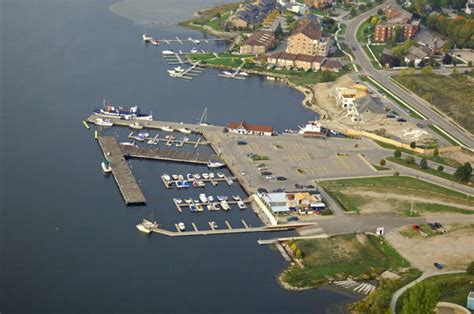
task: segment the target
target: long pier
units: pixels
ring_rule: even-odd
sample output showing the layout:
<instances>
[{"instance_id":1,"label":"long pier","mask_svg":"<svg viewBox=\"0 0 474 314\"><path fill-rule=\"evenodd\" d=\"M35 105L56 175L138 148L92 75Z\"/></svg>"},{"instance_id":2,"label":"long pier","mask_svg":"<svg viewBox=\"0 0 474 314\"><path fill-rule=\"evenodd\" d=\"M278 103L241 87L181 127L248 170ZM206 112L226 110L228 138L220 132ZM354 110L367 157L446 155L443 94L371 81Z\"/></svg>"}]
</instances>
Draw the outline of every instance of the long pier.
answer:
<instances>
[{"instance_id":1,"label":"long pier","mask_svg":"<svg viewBox=\"0 0 474 314\"><path fill-rule=\"evenodd\" d=\"M150 159L172 161L187 163L202 164L206 164L210 161L219 161L218 155L199 152L195 152L177 151L162 149L150 148L144 148L132 146L122 146L122 150L124 155L128 157L137 158Z\"/></svg>"},{"instance_id":2,"label":"long pier","mask_svg":"<svg viewBox=\"0 0 474 314\"><path fill-rule=\"evenodd\" d=\"M188 231L176 232L170 231L160 228L150 228L151 231L160 234L172 237L187 236L193 236L214 235L229 234L244 233L267 232L284 231L294 229L290 227L275 228L259 227L249 227L247 228L238 228L226 229L202 230L196 231L197 229L196 227L194 231Z\"/></svg>"},{"instance_id":3,"label":"long pier","mask_svg":"<svg viewBox=\"0 0 474 314\"><path fill-rule=\"evenodd\" d=\"M118 186L124 200L127 205L145 204L146 202L145 198L132 173L130 168L123 155L123 153L115 137L111 136L99 136L97 139L105 157L110 162L110 166L112 169L112 173Z\"/></svg>"}]
</instances>

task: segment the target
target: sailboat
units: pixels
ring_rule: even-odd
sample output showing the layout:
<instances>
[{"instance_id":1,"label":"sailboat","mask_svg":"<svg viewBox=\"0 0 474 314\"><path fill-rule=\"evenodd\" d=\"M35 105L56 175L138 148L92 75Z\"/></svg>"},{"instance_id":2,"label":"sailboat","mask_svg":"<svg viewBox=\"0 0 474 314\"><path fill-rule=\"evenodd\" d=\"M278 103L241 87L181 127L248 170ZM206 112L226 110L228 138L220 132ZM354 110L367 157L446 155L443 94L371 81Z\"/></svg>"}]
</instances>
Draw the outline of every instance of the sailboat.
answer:
<instances>
[{"instance_id":1,"label":"sailboat","mask_svg":"<svg viewBox=\"0 0 474 314\"><path fill-rule=\"evenodd\" d=\"M198 124L201 125L206 126L210 124L207 121L207 108L206 106L202 114Z\"/></svg>"}]
</instances>

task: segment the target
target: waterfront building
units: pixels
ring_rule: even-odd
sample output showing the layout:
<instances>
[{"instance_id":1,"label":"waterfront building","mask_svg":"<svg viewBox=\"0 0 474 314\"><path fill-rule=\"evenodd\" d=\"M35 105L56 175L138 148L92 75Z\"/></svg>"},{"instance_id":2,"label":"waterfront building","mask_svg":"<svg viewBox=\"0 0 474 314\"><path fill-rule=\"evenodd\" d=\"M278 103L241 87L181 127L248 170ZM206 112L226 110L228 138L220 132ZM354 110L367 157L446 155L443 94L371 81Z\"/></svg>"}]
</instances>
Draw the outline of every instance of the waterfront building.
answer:
<instances>
[{"instance_id":1,"label":"waterfront building","mask_svg":"<svg viewBox=\"0 0 474 314\"><path fill-rule=\"evenodd\" d=\"M266 53L270 49L274 47L275 43L275 36L272 32L266 31L257 31L252 33L250 37L244 42L240 48L240 54L253 54L257 55Z\"/></svg>"},{"instance_id":2,"label":"waterfront building","mask_svg":"<svg viewBox=\"0 0 474 314\"><path fill-rule=\"evenodd\" d=\"M273 214L278 215L287 214L290 212L290 208L288 206L286 193L282 192L283 193L270 193L264 194L261 198L264 204Z\"/></svg>"},{"instance_id":3,"label":"waterfront building","mask_svg":"<svg viewBox=\"0 0 474 314\"><path fill-rule=\"evenodd\" d=\"M325 71L338 72L342 70L343 66L339 61L329 59L321 65L321 70Z\"/></svg>"},{"instance_id":4,"label":"waterfront building","mask_svg":"<svg viewBox=\"0 0 474 314\"><path fill-rule=\"evenodd\" d=\"M329 36L324 36L322 28L320 24L314 21L310 21L306 20L301 23L292 33L288 40L287 51L288 53L299 54L327 56L331 44L331 40Z\"/></svg>"},{"instance_id":5,"label":"waterfront building","mask_svg":"<svg viewBox=\"0 0 474 314\"><path fill-rule=\"evenodd\" d=\"M267 65L274 66L282 68L289 68L287 69L295 68L299 69L308 70L319 71L324 63L329 60L322 56L315 56L303 54L294 54L283 52L278 52L267 56Z\"/></svg>"},{"instance_id":6,"label":"waterfront building","mask_svg":"<svg viewBox=\"0 0 474 314\"><path fill-rule=\"evenodd\" d=\"M298 54L295 60L295 67L299 69L308 70L312 69L313 60L315 57L310 55Z\"/></svg>"},{"instance_id":7,"label":"waterfront building","mask_svg":"<svg viewBox=\"0 0 474 314\"><path fill-rule=\"evenodd\" d=\"M230 122L228 123L226 128L228 132L246 135L261 135L272 136L274 132L273 127L264 125L258 125L250 124L244 121L240 121L242 122Z\"/></svg>"},{"instance_id":8,"label":"waterfront building","mask_svg":"<svg viewBox=\"0 0 474 314\"><path fill-rule=\"evenodd\" d=\"M293 68L295 65L295 61L298 55L296 54L289 53L285 52L282 52L278 58L276 63L277 67L284 68Z\"/></svg>"},{"instance_id":9,"label":"waterfront building","mask_svg":"<svg viewBox=\"0 0 474 314\"><path fill-rule=\"evenodd\" d=\"M250 29L255 27L259 25L266 18L268 14L277 8L277 2L274 0L258 0L251 3L243 4L238 8L234 14L229 17L228 22L230 26L235 28L242 29Z\"/></svg>"},{"instance_id":10,"label":"waterfront building","mask_svg":"<svg viewBox=\"0 0 474 314\"><path fill-rule=\"evenodd\" d=\"M326 8L333 5L333 0L305 0L305 3L311 7L318 8Z\"/></svg>"},{"instance_id":11,"label":"waterfront building","mask_svg":"<svg viewBox=\"0 0 474 314\"><path fill-rule=\"evenodd\" d=\"M316 56L313 58L312 65L312 70L314 71L318 71L320 70L323 63L327 61L327 58L322 56Z\"/></svg>"}]
</instances>

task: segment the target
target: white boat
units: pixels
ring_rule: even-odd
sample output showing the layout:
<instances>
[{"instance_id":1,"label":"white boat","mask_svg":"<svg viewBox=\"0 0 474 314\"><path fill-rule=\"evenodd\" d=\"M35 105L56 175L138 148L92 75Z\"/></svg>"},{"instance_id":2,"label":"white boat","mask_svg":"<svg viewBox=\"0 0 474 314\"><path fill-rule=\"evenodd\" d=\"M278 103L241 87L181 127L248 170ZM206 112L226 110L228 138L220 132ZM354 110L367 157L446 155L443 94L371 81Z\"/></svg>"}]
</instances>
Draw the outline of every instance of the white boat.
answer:
<instances>
[{"instance_id":1,"label":"white boat","mask_svg":"<svg viewBox=\"0 0 474 314\"><path fill-rule=\"evenodd\" d=\"M184 176L182 175L178 175L178 180L183 181L184 180Z\"/></svg>"},{"instance_id":2,"label":"white boat","mask_svg":"<svg viewBox=\"0 0 474 314\"><path fill-rule=\"evenodd\" d=\"M171 179L171 177L167 174L163 174L162 177L165 181L170 181Z\"/></svg>"},{"instance_id":3,"label":"white boat","mask_svg":"<svg viewBox=\"0 0 474 314\"><path fill-rule=\"evenodd\" d=\"M174 180L178 180L179 176L178 178L178 175L174 174L171 176L173 179Z\"/></svg>"},{"instance_id":4,"label":"white boat","mask_svg":"<svg viewBox=\"0 0 474 314\"><path fill-rule=\"evenodd\" d=\"M213 221L209 222L209 223L211 227L211 228L216 229L218 228L218 226L215 221Z\"/></svg>"},{"instance_id":5,"label":"white boat","mask_svg":"<svg viewBox=\"0 0 474 314\"><path fill-rule=\"evenodd\" d=\"M173 70L167 70L167 72L168 72L170 76L175 77L179 75L180 73L180 72Z\"/></svg>"},{"instance_id":6,"label":"white boat","mask_svg":"<svg viewBox=\"0 0 474 314\"><path fill-rule=\"evenodd\" d=\"M325 135L320 124L317 120L313 120L315 121L308 121L308 122L304 127L300 127L300 130L297 132L300 134L310 136L323 136Z\"/></svg>"},{"instance_id":7,"label":"white boat","mask_svg":"<svg viewBox=\"0 0 474 314\"><path fill-rule=\"evenodd\" d=\"M146 234L150 234L151 230L147 228L143 225L141 224L137 224L136 227L138 230Z\"/></svg>"},{"instance_id":8,"label":"white boat","mask_svg":"<svg viewBox=\"0 0 474 314\"><path fill-rule=\"evenodd\" d=\"M200 44L200 41L196 39L192 39L191 41L195 44Z\"/></svg>"},{"instance_id":9,"label":"white boat","mask_svg":"<svg viewBox=\"0 0 474 314\"><path fill-rule=\"evenodd\" d=\"M202 205L198 204L196 206L196 211L200 212L204 211L204 209Z\"/></svg>"},{"instance_id":10,"label":"white boat","mask_svg":"<svg viewBox=\"0 0 474 314\"><path fill-rule=\"evenodd\" d=\"M188 199L184 199L185 203L187 204L191 204L193 201L193 199L191 198L186 198Z\"/></svg>"},{"instance_id":11,"label":"white boat","mask_svg":"<svg viewBox=\"0 0 474 314\"><path fill-rule=\"evenodd\" d=\"M110 119L97 118L94 123L95 124L99 126L102 126L109 127L113 126L113 121L112 123Z\"/></svg>"},{"instance_id":12,"label":"white boat","mask_svg":"<svg viewBox=\"0 0 474 314\"><path fill-rule=\"evenodd\" d=\"M213 202L214 201L214 197L212 196L208 196L208 200L209 202Z\"/></svg>"},{"instance_id":13,"label":"white boat","mask_svg":"<svg viewBox=\"0 0 474 314\"><path fill-rule=\"evenodd\" d=\"M201 187L205 187L205 183L201 180L198 181L198 186Z\"/></svg>"},{"instance_id":14,"label":"white boat","mask_svg":"<svg viewBox=\"0 0 474 314\"><path fill-rule=\"evenodd\" d=\"M153 38L150 34L143 34L142 37L144 42L148 42L154 39Z\"/></svg>"},{"instance_id":15,"label":"white boat","mask_svg":"<svg viewBox=\"0 0 474 314\"><path fill-rule=\"evenodd\" d=\"M220 178L224 178L225 176L223 173L219 172L218 171L217 176Z\"/></svg>"},{"instance_id":16,"label":"white boat","mask_svg":"<svg viewBox=\"0 0 474 314\"><path fill-rule=\"evenodd\" d=\"M230 207L227 201L225 200L224 199L221 203L221 205L224 211L225 209L226 211L230 209Z\"/></svg>"},{"instance_id":17,"label":"white boat","mask_svg":"<svg viewBox=\"0 0 474 314\"><path fill-rule=\"evenodd\" d=\"M208 161L207 166L209 168L220 168L224 166L225 166L225 164L220 162L212 161Z\"/></svg>"},{"instance_id":18,"label":"white boat","mask_svg":"<svg viewBox=\"0 0 474 314\"><path fill-rule=\"evenodd\" d=\"M209 174L207 173L203 173L202 176L204 179L209 179Z\"/></svg>"},{"instance_id":19,"label":"white boat","mask_svg":"<svg viewBox=\"0 0 474 314\"><path fill-rule=\"evenodd\" d=\"M212 205L211 204L207 204L206 207L208 211L211 211L212 209Z\"/></svg>"},{"instance_id":20,"label":"white boat","mask_svg":"<svg viewBox=\"0 0 474 314\"><path fill-rule=\"evenodd\" d=\"M169 126L163 126L165 127L161 127L161 130L168 132L172 132L175 130Z\"/></svg>"},{"instance_id":21,"label":"white boat","mask_svg":"<svg viewBox=\"0 0 474 314\"><path fill-rule=\"evenodd\" d=\"M208 199L204 193L200 193L202 194L199 194L199 200L203 203L207 203L208 201Z\"/></svg>"},{"instance_id":22,"label":"white boat","mask_svg":"<svg viewBox=\"0 0 474 314\"><path fill-rule=\"evenodd\" d=\"M240 196L236 195L233 195L232 198L236 201L240 201L241 200Z\"/></svg>"},{"instance_id":23,"label":"white boat","mask_svg":"<svg viewBox=\"0 0 474 314\"><path fill-rule=\"evenodd\" d=\"M181 204L183 202L182 199L176 198L172 199L178 204Z\"/></svg>"},{"instance_id":24,"label":"white boat","mask_svg":"<svg viewBox=\"0 0 474 314\"><path fill-rule=\"evenodd\" d=\"M192 132L189 128L179 128L178 131L182 133L189 134L193 133Z\"/></svg>"},{"instance_id":25,"label":"white boat","mask_svg":"<svg viewBox=\"0 0 474 314\"><path fill-rule=\"evenodd\" d=\"M243 201L238 201L238 203L237 203L239 208L242 209L248 208L247 207Z\"/></svg>"},{"instance_id":26,"label":"white boat","mask_svg":"<svg viewBox=\"0 0 474 314\"><path fill-rule=\"evenodd\" d=\"M232 185L233 184L233 180L229 178L228 180L227 178L227 183L228 185Z\"/></svg>"},{"instance_id":27,"label":"white boat","mask_svg":"<svg viewBox=\"0 0 474 314\"><path fill-rule=\"evenodd\" d=\"M193 174L193 177L196 179L200 179L201 178L200 174Z\"/></svg>"},{"instance_id":28,"label":"white boat","mask_svg":"<svg viewBox=\"0 0 474 314\"><path fill-rule=\"evenodd\" d=\"M138 135L138 137L143 138L145 138L149 137L150 134L147 132L139 132Z\"/></svg>"},{"instance_id":29,"label":"white boat","mask_svg":"<svg viewBox=\"0 0 474 314\"><path fill-rule=\"evenodd\" d=\"M154 39L150 40L151 44L155 46L159 46L160 42L158 40Z\"/></svg>"},{"instance_id":30,"label":"white boat","mask_svg":"<svg viewBox=\"0 0 474 314\"><path fill-rule=\"evenodd\" d=\"M211 172L210 174L209 172L209 177L210 179L214 179L215 178L215 174Z\"/></svg>"},{"instance_id":31,"label":"white boat","mask_svg":"<svg viewBox=\"0 0 474 314\"><path fill-rule=\"evenodd\" d=\"M192 181L193 180L193 176L191 174L187 174L186 176L189 181Z\"/></svg>"},{"instance_id":32,"label":"white boat","mask_svg":"<svg viewBox=\"0 0 474 314\"><path fill-rule=\"evenodd\" d=\"M143 129L143 126L138 122L134 122L134 123L129 125L130 128L133 129L139 130Z\"/></svg>"},{"instance_id":33,"label":"white boat","mask_svg":"<svg viewBox=\"0 0 474 314\"><path fill-rule=\"evenodd\" d=\"M164 55L174 55L175 53L171 50L163 50L162 53Z\"/></svg>"},{"instance_id":34,"label":"white boat","mask_svg":"<svg viewBox=\"0 0 474 314\"><path fill-rule=\"evenodd\" d=\"M234 74L234 73L227 71L222 71L222 74L226 76L233 76Z\"/></svg>"},{"instance_id":35,"label":"white boat","mask_svg":"<svg viewBox=\"0 0 474 314\"><path fill-rule=\"evenodd\" d=\"M225 196L221 196L220 195L216 196L216 197L218 201L222 201L226 199L226 197Z\"/></svg>"},{"instance_id":36,"label":"white boat","mask_svg":"<svg viewBox=\"0 0 474 314\"><path fill-rule=\"evenodd\" d=\"M120 142L120 145L125 146L132 146L136 147L137 146L135 142L131 141L132 142Z\"/></svg>"},{"instance_id":37,"label":"white boat","mask_svg":"<svg viewBox=\"0 0 474 314\"><path fill-rule=\"evenodd\" d=\"M213 205L213 209L217 211L220 210L221 210L221 208L220 203L216 202L211 205Z\"/></svg>"},{"instance_id":38,"label":"white boat","mask_svg":"<svg viewBox=\"0 0 474 314\"><path fill-rule=\"evenodd\" d=\"M186 70L180 66L176 67L173 69L177 72L183 72Z\"/></svg>"},{"instance_id":39,"label":"white boat","mask_svg":"<svg viewBox=\"0 0 474 314\"><path fill-rule=\"evenodd\" d=\"M249 76L249 74L245 72L239 72L238 75L245 76Z\"/></svg>"},{"instance_id":40,"label":"white boat","mask_svg":"<svg viewBox=\"0 0 474 314\"><path fill-rule=\"evenodd\" d=\"M198 50L196 48L192 48L190 51L190 53L194 54L198 53Z\"/></svg>"},{"instance_id":41,"label":"white boat","mask_svg":"<svg viewBox=\"0 0 474 314\"><path fill-rule=\"evenodd\" d=\"M179 230L181 231L185 231L185 224L183 222L179 222L178 225Z\"/></svg>"},{"instance_id":42,"label":"white boat","mask_svg":"<svg viewBox=\"0 0 474 314\"><path fill-rule=\"evenodd\" d=\"M112 172L112 169L108 160L106 160L102 162L101 165L104 173L108 173Z\"/></svg>"}]
</instances>

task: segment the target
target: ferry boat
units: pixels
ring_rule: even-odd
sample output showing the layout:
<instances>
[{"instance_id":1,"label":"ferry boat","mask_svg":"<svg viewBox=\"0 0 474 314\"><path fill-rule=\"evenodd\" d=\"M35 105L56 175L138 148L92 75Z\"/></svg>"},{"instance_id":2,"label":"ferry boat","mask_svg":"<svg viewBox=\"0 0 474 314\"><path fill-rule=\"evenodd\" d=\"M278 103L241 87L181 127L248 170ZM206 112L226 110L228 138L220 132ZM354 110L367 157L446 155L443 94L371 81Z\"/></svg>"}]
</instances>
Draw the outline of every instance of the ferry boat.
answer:
<instances>
[{"instance_id":1,"label":"ferry boat","mask_svg":"<svg viewBox=\"0 0 474 314\"><path fill-rule=\"evenodd\" d=\"M183 222L179 222L178 225L179 230L181 231L185 231L185 224Z\"/></svg>"},{"instance_id":2,"label":"ferry boat","mask_svg":"<svg viewBox=\"0 0 474 314\"><path fill-rule=\"evenodd\" d=\"M153 38L150 34L143 34L142 37L144 42L149 42L154 39Z\"/></svg>"},{"instance_id":3,"label":"ferry boat","mask_svg":"<svg viewBox=\"0 0 474 314\"><path fill-rule=\"evenodd\" d=\"M225 166L225 164L220 162L212 161L208 161L207 166L209 168L220 168Z\"/></svg>"},{"instance_id":4,"label":"ferry boat","mask_svg":"<svg viewBox=\"0 0 474 314\"><path fill-rule=\"evenodd\" d=\"M111 104L105 104L105 101L102 108L96 108L92 111L95 115L118 118L128 120L136 119L141 120L153 120L152 114L142 114L137 106L134 106L129 108L120 106L116 107Z\"/></svg>"},{"instance_id":5,"label":"ferry boat","mask_svg":"<svg viewBox=\"0 0 474 314\"><path fill-rule=\"evenodd\" d=\"M161 130L168 132L172 132L175 130L169 126L163 126L165 127L161 127Z\"/></svg>"},{"instance_id":6,"label":"ferry boat","mask_svg":"<svg viewBox=\"0 0 474 314\"><path fill-rule=\"evenodd\" d=\"M97 118L95 122L94 123L99 126L109 127L113 126L113 121L112 123L110 119L107 119Z\"/></svg>"},{"instance_id":7,"label":"ferry boat","mask_svg":"<svg viewBox=\"0 0 474 314\"><path fill-rule=\"evenodd\" d=\"M182 133L189 134L193 133L192 132L189 128L179 128L178 131Z\"/></svg>"},{"instance_id":8,"label":"ferry boat","mask_svg":"<svg viewBox=\"0 0 474 314\"><path fill-rule=\"evenodd\" d=\"M143 126L138 122L134 122L134 123L129 125L130 128L133 129L139 130L143 129Z\"/></svg>"},{"instance_id":9,"label":"ferry boat","mask_svg":"<svg viewBox=\"0 0 474 314\"><path fill-rule=\"evenodd\" d=\"M106 160L102 162L101 165L104 173L111 173L112 171L112 169L108 160Z\"/></svg>"},{"instance_id":10,"label":"ferry boat","mask_svg":"<svg viewBox=\"0 0 474 314\"><path fill-rule=\"evenodd\" d=\"M313 120L315 121L308 121L308 123L304 126L306 127L300 127L300 129L298 133L305 136L314 137L325 137L326 133L321 126L317 120Z\"/></svg>"}]
</instances>

